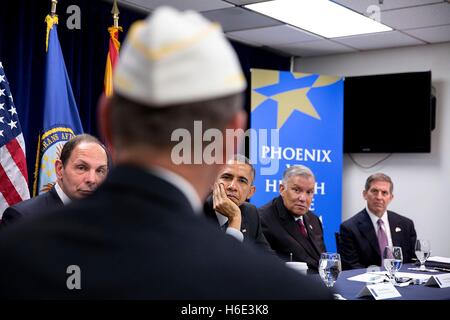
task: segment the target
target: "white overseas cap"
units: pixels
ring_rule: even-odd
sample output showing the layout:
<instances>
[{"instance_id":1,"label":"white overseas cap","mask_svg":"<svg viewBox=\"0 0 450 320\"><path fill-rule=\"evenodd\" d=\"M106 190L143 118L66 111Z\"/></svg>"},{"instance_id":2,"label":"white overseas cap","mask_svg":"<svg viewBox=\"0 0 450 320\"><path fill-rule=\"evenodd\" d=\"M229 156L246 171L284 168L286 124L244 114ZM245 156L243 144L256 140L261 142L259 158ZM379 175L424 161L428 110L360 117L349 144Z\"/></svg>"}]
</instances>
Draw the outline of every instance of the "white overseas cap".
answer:
<instances>
[{"instance_id":1,"label":"white overseas cap","mask_svg":"<svg viewBox=\"0 0 450 320\"><path fill-rule=\"evenodd\" d=\"M213 99L245 91L246 83L236 53L224 35L220 25L211 22L194 11L181 12L169 7L161 7L145 20L134 23L130 30L120 55L119 61L114 72L114 90L119 94L129 99L149 106L162 107L180 103L186 103Z\"/></svg>"}]
</instances>

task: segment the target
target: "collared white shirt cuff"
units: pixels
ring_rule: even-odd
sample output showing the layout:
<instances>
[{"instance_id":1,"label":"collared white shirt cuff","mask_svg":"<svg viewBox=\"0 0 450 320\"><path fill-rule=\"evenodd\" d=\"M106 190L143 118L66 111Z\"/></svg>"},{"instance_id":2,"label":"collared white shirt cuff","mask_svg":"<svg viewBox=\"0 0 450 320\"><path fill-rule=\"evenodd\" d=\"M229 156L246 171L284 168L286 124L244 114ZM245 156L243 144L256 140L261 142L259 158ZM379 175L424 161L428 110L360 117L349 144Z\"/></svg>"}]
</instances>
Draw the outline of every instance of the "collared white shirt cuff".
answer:
<instances>
[{"instance_id":1,"label":"collared white shirt cuff","mask_svg":"<svg viewBox=\"0 0 450 320\"><path fill-rule=\"evenodd\" d=\"M241 242L243 242L244 238L244 236L242 232L234 228L228 227L225 233L233 237L237 240Z\"/></svg>"}]
</instances>

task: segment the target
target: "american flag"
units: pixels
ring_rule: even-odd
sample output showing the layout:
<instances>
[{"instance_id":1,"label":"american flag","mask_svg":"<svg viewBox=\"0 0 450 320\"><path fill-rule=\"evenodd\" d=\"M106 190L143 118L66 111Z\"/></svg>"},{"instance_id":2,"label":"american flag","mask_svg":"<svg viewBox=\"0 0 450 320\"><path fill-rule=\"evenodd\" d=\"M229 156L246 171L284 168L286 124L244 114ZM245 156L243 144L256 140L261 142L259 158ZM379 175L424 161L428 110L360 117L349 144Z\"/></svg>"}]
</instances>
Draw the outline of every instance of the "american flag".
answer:
<instances>
[{"instance_id":1,"label":"american flag","mask_svg":"<svg viewBox=\"0 0 450 320\"><path fill-rule=\"evenodd\" d=\"M28 179L25 152L25 144L18 117L9 85L3 67L1 60L0 63L0 221L5 209L10 206L21 201L29 198Z\"/></svg>"}]
</instances>

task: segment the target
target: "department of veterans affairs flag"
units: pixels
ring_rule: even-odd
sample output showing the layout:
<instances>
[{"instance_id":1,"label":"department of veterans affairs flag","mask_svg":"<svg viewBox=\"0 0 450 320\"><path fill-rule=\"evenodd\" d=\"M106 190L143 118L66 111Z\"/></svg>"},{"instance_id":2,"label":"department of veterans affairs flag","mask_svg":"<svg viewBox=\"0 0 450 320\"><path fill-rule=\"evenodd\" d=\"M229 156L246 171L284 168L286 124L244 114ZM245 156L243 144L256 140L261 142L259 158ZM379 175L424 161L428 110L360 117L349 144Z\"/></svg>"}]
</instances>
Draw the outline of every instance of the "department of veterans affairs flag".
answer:
<instances>
[{"instance_id":1,"label":"department of veterans affairs flag","mask_svg":"<svg viewBox=\"0 0 450 320\"><path fill-rule=\"evenodd\" d=\"M74 136L83 133L82 127L67 71L58 37L57 28L58 19L56 15L52 17L48 15L46 19L47 25L47 39L48 47L46 61L45 93L43 131L39 138L38 155L36 159L35 179L33 189L33 194L49 191L56 181L55 162L59 157L63 145Z\"/></svg>"},{"instance_id":2,"label":"department of veterans affairs flag","mask_svg":"<svg viewBox=\"0 0 450 320\"><path fill-rule=\"evenodd\" d=\"M5 209L10 206L23 200L29 199L28 180L25 152L25 144L18 117L9 85L3 67L1 60L0 63L0 220Z\"/></svg>"}]
</instances>

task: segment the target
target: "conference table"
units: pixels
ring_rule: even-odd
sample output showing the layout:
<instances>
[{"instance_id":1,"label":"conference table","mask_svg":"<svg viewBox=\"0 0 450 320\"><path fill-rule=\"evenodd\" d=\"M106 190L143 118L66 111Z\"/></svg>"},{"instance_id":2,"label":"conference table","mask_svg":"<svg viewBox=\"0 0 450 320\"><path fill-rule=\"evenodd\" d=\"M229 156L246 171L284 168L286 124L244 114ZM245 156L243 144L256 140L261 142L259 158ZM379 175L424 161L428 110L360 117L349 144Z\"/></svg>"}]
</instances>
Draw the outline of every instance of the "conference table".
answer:
<instances>
[{"instance_id":1,"label":"conference table","mask_svg":"<svg viewBox=\"0 0 450 320\"><path fill-rule=\"evenodd\" d=\"M390 300L450 300L450 288L429 287L422 284L420 285L411 285L404 287L395 287L401 295L401 297L389 299ZM370 297L357 298L358 294L364 287L366 283L357 281L347 280L348 278L365 273L367 269L355 269L341 272L338 279L335 284L334 288L335 292L339 294L347 300L363 300L374 299ZM431 275L443 274L445 272L434 272L432 273L409 270L407 269L416 266L412 264L404 264L399 272L416 273L425 273Z\"/></svg>"}]
</instances>

